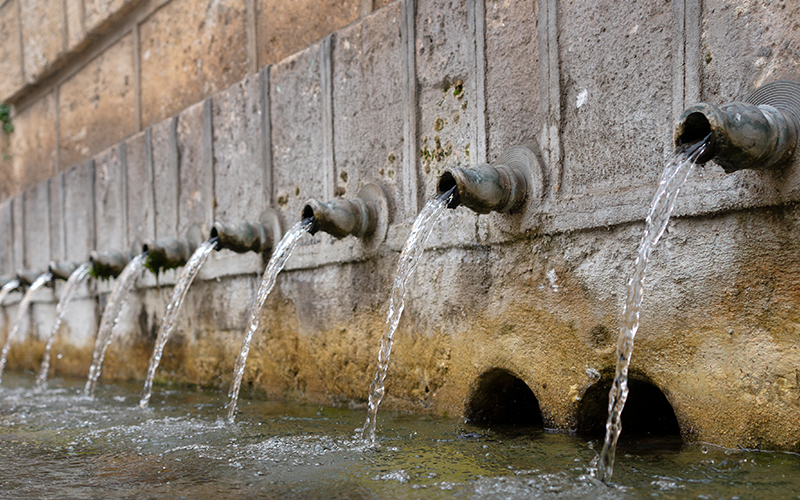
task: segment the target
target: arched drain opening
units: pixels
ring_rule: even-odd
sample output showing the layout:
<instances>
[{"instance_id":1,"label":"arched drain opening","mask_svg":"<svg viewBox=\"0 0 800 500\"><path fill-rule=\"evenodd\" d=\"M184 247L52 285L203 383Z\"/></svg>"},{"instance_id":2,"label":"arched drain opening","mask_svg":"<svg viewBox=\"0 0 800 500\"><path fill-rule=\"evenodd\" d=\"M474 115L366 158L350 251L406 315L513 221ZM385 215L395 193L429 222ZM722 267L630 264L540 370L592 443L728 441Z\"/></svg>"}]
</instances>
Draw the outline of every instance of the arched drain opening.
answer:
<instances>
[{"instance_id":1,"label":"arched drain opening","mask_svg":"<svg viewBox=\"0 0 800 500\"><path fill-rule=\"evenodd\" d=\"M664 394L655 385L641 380L628 379L629 393L622 415L622 429L621 440L648 438L652 437L659 438L680 439L680 427L672 407ZM605 426L608 416L608 396L611 385L610 379L588 388L578 407L578 433L592 437L603 437L605 433Z\"/></svg>"},{"instance_id":2,"label":"arched drain opening","mask_svg":"<svg viewBox=\"0 0 800 500\"><path fill-rule=\"evenodd\" d=\"M543 420L538 401L529 387L522 380L505 370L497 368L488 371L480 376L466 406L465 418L468 423L482 427L491 427L495 430L507 430L529 428L543 428Z\"/></svg>"}]
</instances>

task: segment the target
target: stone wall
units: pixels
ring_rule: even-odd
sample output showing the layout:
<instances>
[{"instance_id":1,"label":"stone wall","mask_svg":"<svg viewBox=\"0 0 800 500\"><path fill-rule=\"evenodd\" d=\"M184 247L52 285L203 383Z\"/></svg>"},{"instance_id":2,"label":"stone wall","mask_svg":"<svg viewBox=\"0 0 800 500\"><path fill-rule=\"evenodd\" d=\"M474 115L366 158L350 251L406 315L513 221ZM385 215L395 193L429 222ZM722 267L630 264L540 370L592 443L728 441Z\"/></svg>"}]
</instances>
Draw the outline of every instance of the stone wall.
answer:
<instances>
[{"instance_id":1,"label":"stone wall","mask_svg":"<svg viewBox=\"0 0 800 500\"><path fill-rule=\"evenodd\" d=\"M273 0L220 0L207 3L192 0L2 0L0 8L0 102L14 105L14 132L0 142L3 156L0 171L0 200L8 198L104 150L114 144L257 72L258 68L280 60L381 6L382 0L338 0L334 2L311 0L284 2Z\"/></svg>"},{"instance_id":2,"label":"stone wall","mask_svg":"<svg viewBox=\"0 0 800 500\"><path fill-rule=\"evenodd\" d=\"M366 182L379 184L389 198L389 220L385 238L377 244L320 235L304 237L267 302L244 379L258 394L318 402L363 405L372 374L397 259L412 222L444 168L493 161L509 146L528 143L537 153L545 189L516 215L477 215L462 207L448 212L436 226L410 288L389 371L386 405L390 407L462 415L482 376L500 369L524 381L536 397L546 426L569 431L587 426L613 374L615 340L645 212L666 159L672 152L672 125L683 109L701 99L719 103L742 98L763 83L800 74L798 7L792 2L642 1L621 5L613 2L448 0L394 2L172 116L160 115L138 132L2 204L0 216L0 267L7 273L51 258L85 259L90 249L137 248L148 237L180 236L193 225L206 232L213 221L257 220L264 207L278 209L285 228L297 221L307 198L353 197ZM778 171L725 173L712 163L697 168L680 194L673 220L651 262L631 376L658 388L672 405L685 440L797 450L800 445L800 353L797 349L800 247L795 236L800 196L800 160ZM190 291L175 339L167 346L160 377L226 389L264 259L222 251L213 256ZM176 273L172 270L159 278L145 276L123 314L121 339L112 347L103 377L141 379ZM88 368L87 355L109 284L92 283L62 332L55 372L82 375ZM34 305L35 335L42 336L62 284ZM35 366L38 342L15 350L14 367ZM5 308L5 326L15 310L13 300Z\"/></svg>"}]
</instances>

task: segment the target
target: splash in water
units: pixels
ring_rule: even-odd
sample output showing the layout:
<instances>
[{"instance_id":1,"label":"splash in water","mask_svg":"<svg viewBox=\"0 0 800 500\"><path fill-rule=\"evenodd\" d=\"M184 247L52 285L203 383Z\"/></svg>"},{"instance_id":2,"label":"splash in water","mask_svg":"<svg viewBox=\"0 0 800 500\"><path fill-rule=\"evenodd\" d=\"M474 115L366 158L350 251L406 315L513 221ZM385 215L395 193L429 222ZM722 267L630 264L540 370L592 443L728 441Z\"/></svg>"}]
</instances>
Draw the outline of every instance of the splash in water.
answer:
<instances>
[{"instance_id":1,"label":"splash in water","mask_svg":"<svg viewBox=\"0 0 800 500\"><path fill-rule=\"evenodd\" d=\"M646 219L646 225L634 266L634 272L629 282L621 331L617 343L617 361L615 377L609 396L609 414L606 426L606 435L598 466L598 479L609 480L613 472L616 446L621 430L621 416L628 393L628 372L635 336L638 330L640 309L643 297L645 274L651 252L665 231L679 191L694 166L697 159L708 148L708 136L703 141L679 147L664 169Z\"/></svg>"},{"instance_id":2,"label":"splash in water","mask_svg":"<svg viewBox=\"0 0 800 500\"><path fill-rule=\"evenodd\" d=\"M172 297L167 307L163 317L153 353L151 357L142 396L139 403L140 408L146 408L151 397L154 377L162 356L164 348L175 326L175 322L189 288L202 267L216 246L218 238L214 238L199 246L187 262L174 288Z\"/></svg>"},{"instance_id":3,"label":"splash in water","mask_svg":"<svg viewBox=\"0 0 800 500\"><path fill-rule=\"evenodd\" d=\"M143 252L129 262L118 277L102 316L93 353L93 358L88 377L83 392L84 396L93 396L96 384L100 374L105 354L111 342L113 330L118 321L119 314L128 297L138 277L143 272L148 253Z\"/></svg>"},{"instance_id":4,"label":"splash in water","mask_svg":"<svg viewBox=\"0 0 800 500\"><path fill-rule=\"evenodd\" d=\"M387 375L389 360L393 343L393 336L399 323L404 307L404 297L407 285L424 251L424 244L431 233L436 222L452 200L456 187L428 202L417 217L401 253L397 273L391 293L385 329L378 355L378 367L369 391L368 417L362 430L362 438L370 445L374 445L376 441L376 423L377 411L385 392L384 382Z\"/></svg>"},{"instance_id":5,"label":"splash in water","mask_svg":"<svg viewBox=\"0 0 800 500\"><path fill-rule=\"evenodd\" d=\"M17 334L20 328L22 322L27 312L29 305L32 300L34 293L52 279L52 274L48 273L43 273L33 282L23 297L18 307L18 311L12 327L7 337L0 356L0 383L2 380L2 376L7 359L8 353L10 349L11 341ZM20 284L17 281L17 286ZM4 294L3 299L6 298Z\"/></svg>"},{"instance_id":6,"label":"splash in water","mask_svg":"<svg viewBox=\"0 0 800 500\"><path fill-rule=\"evenodd\" d=\"M51 357L52 346L57 332L66 314L68 305L84 281L89 277L89 273L92 267L92 262L88 261L76 269L69 277L62 294L56 307L56 316L48 338L39 372L36 379L36 386L43 390L46 386Z\"/></svg>"},{"instance_id":7,"label":"splash in water","mask_svg":"<svg viewBox=\"0 0 800 500\"><path fill-rule=\"evenodd\" d=\"M243 345L235 365L232 385L229 391L229 399L227 419L231 424L234 420L238 395L252 338L259 325L260 312L268 296L275 284L277 276L286 263L299 240L312 226L313 218L306 218L294 225L284 236L275 248L263 275L262 281L257 294L256 300L251 309L248 327Z\"/></svg>"}]
</instances>

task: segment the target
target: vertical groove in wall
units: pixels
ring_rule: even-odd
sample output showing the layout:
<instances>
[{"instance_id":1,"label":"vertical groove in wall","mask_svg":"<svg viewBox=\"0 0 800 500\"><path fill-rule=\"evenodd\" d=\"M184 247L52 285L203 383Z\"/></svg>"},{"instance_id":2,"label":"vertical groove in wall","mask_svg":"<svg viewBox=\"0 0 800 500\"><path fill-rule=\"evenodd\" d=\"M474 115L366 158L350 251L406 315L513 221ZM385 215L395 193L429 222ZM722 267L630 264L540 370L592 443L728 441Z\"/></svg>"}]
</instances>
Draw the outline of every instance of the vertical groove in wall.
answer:
<instances>
[{"instance_id":1,"label":"vertical groove in wall","mask_svg":"<svg viewBox=\"0 0 800 500\"><path fill-rule=\"evenodd\" d=\"M180 198L181 194L180 171L180 152L178 146L178 134L177 132L179 120L179 116L175 116L171 119L169 131L169 153L170 171L174 176L174 180L176 188L175 211L175 224L171 231L171 234L155 234L155 238L162 238L170 236L175 236L180 225ZM155 200L159 199L155 196Z\"/></svg>"},{"instance_id":2,"label":"vertical groove in wall","mask_svg":"<svg viewBox=\"0 0 800 500\"><path fill-rule=\"evenodd\" d=\"M360 0L360 16L363 17L371 13L374 9L374 0Z\"/></svg>"},{"instance_id":3,"label":"vertical groove in wall","mask_svg":"<svg viewBox=\"0 0 800 500\"><path fill-rule=\"evenodd\" d=\"M133 53L134 91L134 112L135 128L136 132L140 132L143 126L142 117L141 73L141 69L140 32L138 23L134 23L132 29L133 47L134 55Z\"/></svg>"},{"instance_id":4,"label":"vertical groove in wall","mask_svg":"<svg viewBox=\"0 0 800 500\"><path fill-rule=\"evenodd\" d=\"M96 181L95 160L90 158L87 162L87 169L89 173L90 182L89 183L91 206L91 222L90 226L92 231L92 249L97 249L97 231L96 226L97 222L95 182Z\"/></svg>"},{"instance_id":5,"label":"vertical groove in wall","mask_svg":"<svg viewBox=\"0 0 800 500\"><path fill-rule=\"evenodd\" d=\"M268 65L259 72L259 85L261 112L261 158L264 192L264 206L269 208L272 204L273 196L273 166L271 132L271 111L270 88L270 75L271 65Z\"/></svg>"},{"instance_id":6,"label":"vertical groove in wall","mask_svg":"<svg viewBox=\"0 0 800 500\"><path fill-rule=\"evenodd\" d=\"M403 134L404 141L403 150L402 178L404 218L414 218L419 210L419 175L417 161L418 129L418 104L415 49L415 29L416 0L406 0L401 3L401 43L405 52L402 60L403 84L403 95L405 104Z\"/></svg>"},{"instance_id":7,"label":"vertical groove in wall","mask_svg":"<svg viewBox=\"0 0 800 500\"><path fill-rule=\"evenodd\" d=\"M25 269L29 268L28 261L27 248L25 234L26 225L25 220L26 213L25 208L25 199L27 196L27 192L23 192L18 198L20 207L20 221L21 227L19 228L20 234L20 248L22 253L20 262L24 270Z\"/></svg>"},{"instance_id":8,"label":"vertical groove in wall","mask_svg":"<svg viewBox=\"0 0 800 500\"><path fill-rule=\"evenodd\" d=\"M127 154L126 141L122 140L119 144L120 179L121 183L120 189L121 189L120 197L121 195L121 212L123 232L123 249L129 249L132 242L129 241L129 223L130 217L128 205L128 193L127 170Z\"/></svg>"},{"instance_id":9,"label":"vertical groove in wall","mask_svg":"<svg viewBox=\"0 0 800 500\"><path fill-rule=\"evenodd\" d=\"M69 26L67 10L67 0L62 0L61 2L63 27L62 32L62 51L67 51L69 47L69 37L68 32Z\"/></svg>"},{"instance_id":10,"label":"vertical groove in wall","mask_svg":"<svg viewBox=\"0 0 800 500\"><path fill-rule=\"evenodd\" d=\"M322 103L322 114L323 168L325 197L329 199L336 196L335 188L336 182L334 140L333 105L333 71L332 64L333 36L332 34L325 37L320 44L320 72Z\"/></svg>"},{"instance_id":11,"label":"vertical groove in wall","mask_svg":"<svg viewBox=\"0 0 800 500\"><path fill-rule=\"evenodd\" d=\"M548 171L549 187L548 191L552 196L556 196L560 190L563 175L562 154L560 137L561 121L561 90L558 39L558 0L540 0L538 24L540 69L541 82L540 86L540 109L544 123L540 143L545 162L545 167Z\"/></svg>"},{"instance_id":12,"label":"vertical groove in wall","mask_svg":"<svg viewBox=\"0 0 800 500\"><path fill-rule=\"evenodd\" d=\"M147 234L154 238L156 235L156 200L154 166L152 142L152 128L148 127L145 131L145 169L147 180L147 184L148 190L147 195L149 198L149 206L151 211L150 222L150 226L148 229Z\"/></svg>"},{"instance_id":13,"label":"vertical groove in wall","mask_svg":"<svg viewBox=\"0 0 800 500\"><path fill-rule=\"evenodd\" d=\"M59 182L59 203L61 220L60 225L61 234L58 236L62 243L60 257L63 261L67 259L67 241L66 218L66 188L65 190L66 176L62 171L58 176Z\"/></svg>"},{"instance_id":14,"label":"vertical groove in wall","mask_svg":"<svg viewBox=\"0 0 800 500\"><path fill-rule=\"evenodd\" d=\"M686 0L685 9L685 37L686 43L684 61L685 70L686 74L685 78L684 91L685 107L701 100L702 56L701 38L702 24L702 0Z\"/></svg>"},{"instance_id":15,"label":"vertical groove in wall","mask_svg":"<svg viewBox=\"0 0 800 500\"><path fill-rule=\"evenodd\" d=\"M216 202L214 197L215 189L214 157L213 154L213 105L212 98L208 97L204 102L203 127L203 176L210 181L206 192L209 196L205 197L208 201L207 207L208 211L206 221L209 227L214 223L215 206ZM178 186L181 186L179 181Z\"/></svg>"},{"instance_id":16,"label":"vertical groove in wall","mask_svg":"<svg viewBox=\"0 0 800 500\"><path fill-rule=\"evenodd\" d=\"M55 149L54 170L53 175L59 174L57 173L61 171L61 155L60 132L60 87L55 85L54 92L54 145Z\"/></svg>"},{"instance_id":17,"label":"vertical groove in wall","mask_svg":"<svg viewBox=\"0 0 800 500\"><path fill-rule=\"evenodd\" d=\"M486 103L486 93L485 89L486 77L485 10L485 0L471 0L474 4L471 19L475 41L474 45L476 104L475 135L476 141L473 154L470 160L470 164L475 165L487 162Z\"/></svg>"},{"instance_id":18,"label":"vertical groove in wall","mask_svg":"<svg viewBox=\"0 0 800 500\"><path fill-rule=\"evenodd\" d=\"M685 98L684 92L685 80L685 50L686 46L685 35L685 0L674 0L672 4L674 29L673 40L674 38L673 55L673 122L676 121L684 108Z\"/></svg>"},{"instance_id":19,"label":"vertical groove in wall","mask_svg":"<svg viewBox=\"0 0 800 500\"><path fill-rule=\"evenodd\" d=\"M24 48L24 42L22 25L21 10L21 0L16 0L16 11L18 31L19 43L19 57L21 73L23 81L23 86L27 81L27 77L25 69Z\"/></svg>"},{"instance_id":20,"label":"vertical groove in wall","mask_svg":"<svg viewBox=\"0 0 800 500\"><path fill-rule=\"evenodd\" d=\"M248 65L247 74L254 74L258 71L257 50L257 38L256 5L255 0L245 0L246 22L247 50Z\"/></svg>"}]
</instances>

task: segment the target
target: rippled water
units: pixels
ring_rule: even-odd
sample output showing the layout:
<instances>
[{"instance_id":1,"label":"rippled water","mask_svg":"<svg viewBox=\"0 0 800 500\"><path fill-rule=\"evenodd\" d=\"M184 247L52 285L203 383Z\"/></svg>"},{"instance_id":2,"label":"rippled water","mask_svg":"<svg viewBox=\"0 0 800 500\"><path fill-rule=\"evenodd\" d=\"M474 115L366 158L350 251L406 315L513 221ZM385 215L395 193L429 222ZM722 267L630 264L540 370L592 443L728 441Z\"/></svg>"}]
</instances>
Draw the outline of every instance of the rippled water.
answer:
<instances>
[{"instance_id":1,"label":"rippled water","mask_svg":"<svg viewBox=\"0 0 800 500\"><path fill-rule=\"evenodd\" d=\"M452 419L383 412L380 448L365 447L358 433L364 411L241 399L236 425L229 425L223 420L225 393L164 387L152 400L150 409L139 409L139 384L99 386L95 399L79 397L81 381L52 380L46 393L35 389L33 377L8 374L5 387L0 387L0 490L6 498L142 498L233 499L262 498L315 499L319 498L396 499L482 498L497 499L548 498L578 499L689 498L797 498L800 493L800 456L781 453L733 451L666 441L621 442L614 484L607 486L595 478L597 452L602 442L532 429L511 435L464 425Z\"/></svg>"}]
</instances>

